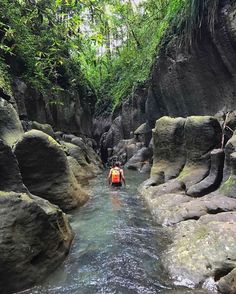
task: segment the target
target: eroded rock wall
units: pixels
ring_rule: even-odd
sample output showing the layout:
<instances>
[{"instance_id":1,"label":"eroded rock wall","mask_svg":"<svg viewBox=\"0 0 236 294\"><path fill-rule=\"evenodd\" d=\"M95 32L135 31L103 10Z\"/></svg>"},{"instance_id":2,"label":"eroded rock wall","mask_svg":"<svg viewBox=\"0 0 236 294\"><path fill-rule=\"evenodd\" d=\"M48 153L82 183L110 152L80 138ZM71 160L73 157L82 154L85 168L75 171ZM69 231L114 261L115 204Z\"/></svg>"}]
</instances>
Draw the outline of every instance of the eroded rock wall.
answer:
<instances>
[{"instance_id":1,"label":"eroded rock wall","mask_svg":"<svg viewBox=\"0 0 236 294\"><path fill-rule=\"evenodd\" d=\"M156 120L162 116L167 115L174 116L205 115L213 115L222 110L226 112L234 110L236 106L236 20L235 16L236 10L236 6L235 1L230 1L220 0L218 15L215 25L214 32L211 32L209 27L204 19L196 41L187 49L183 46L179 46L179 36L172 36L169 41L165 40L155 60L151 73L146 109L148 121L154 126Z\"/></svg>"},{"instance_id":2,"label":"eroded rock wall","mask_svg":"<svg viewBox=\"0 0 236 294\"><path fill-rule=\"evenodd\" d=\"M186 118L177 118L163 117L158 120L153 131L154 157L154 162L150 179L144 182L140 189L141 194L145 200L156 222L164 227L169 234L172 240L162 255L162 260L164 267L172 278L174 283L192 288L197 287L202 287L217 293L235 294L235 276L236 260L235 241L236 235L235 224L236 203L235 199L236 187L236 134L229 140L224 148L220 148L222 140L222 129L217 119L209 116L193 116Z\"/></svg>"}]
</instances>

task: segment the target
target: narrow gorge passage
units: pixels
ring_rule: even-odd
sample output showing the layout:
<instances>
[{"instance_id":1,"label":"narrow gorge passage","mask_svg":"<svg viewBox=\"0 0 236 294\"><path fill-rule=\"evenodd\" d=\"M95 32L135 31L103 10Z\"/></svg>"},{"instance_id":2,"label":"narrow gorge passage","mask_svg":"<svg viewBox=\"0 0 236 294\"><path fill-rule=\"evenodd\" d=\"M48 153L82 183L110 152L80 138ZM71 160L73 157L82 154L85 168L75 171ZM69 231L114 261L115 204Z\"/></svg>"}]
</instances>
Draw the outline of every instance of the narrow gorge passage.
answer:
<instances>
[{"instance_id":1,"label":"narrow gorge passage","mask_svg":"<svg viewBox=\"0 0 236 294\"><path fill-rule=\"evenodd\" d=\"M69 293L67 294L78 293L166 293L166 290L172 288L166 286L162 275L158 254L160 253L161 247L165 246L166 239L163 235L162 230L155 225L150 214L143 203L137 196L137 186L145 179L144 175L129 171L131 172L126 172L127 184L126 189L115 190L108 187L106 181L106 174L102 175L91 182L91 199L85 206L74 212L71 218L72 226L76 234L72 248L68 258L60 268L50 276L44 284L20 293Z\"/></svg>"}]
</instances>

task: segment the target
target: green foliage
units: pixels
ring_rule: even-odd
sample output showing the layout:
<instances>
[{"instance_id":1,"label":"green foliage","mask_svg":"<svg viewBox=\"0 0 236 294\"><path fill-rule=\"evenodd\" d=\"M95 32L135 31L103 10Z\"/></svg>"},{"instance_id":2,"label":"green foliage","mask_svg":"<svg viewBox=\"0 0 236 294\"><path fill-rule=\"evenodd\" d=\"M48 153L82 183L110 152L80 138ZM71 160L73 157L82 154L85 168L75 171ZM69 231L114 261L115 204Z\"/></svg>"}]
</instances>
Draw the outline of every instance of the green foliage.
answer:
<instances>
[{"instance_id":1,"label":"green foliage","mask_svg":"<svg viewBox=\"0 0 236 294\"><path fill-rule=\"evenodd\" d=\"M76 5L76 1L19 0L2 0L0 3L0 58L11 68L14 62L18 71L13 73L19 75L34 87L43 92L49 91L57 93L66 89L72 86L76 88L83 78L81 71L79 61L74 60L71 53L74 50L78 50L81 41L78 32L80 24L80 5Z\"/></svg>"},{"instance_id":2,"label":"green foliage","mask_svg":"<svg viewBox=\"0 0 236 294\"><path fill-rule=\"evenodd\" d=\"M88 84L96 91L98 98L113 101L113 108L121 102L129 94L136 83L144 82L147 78L158 46L165 36L173 34L178 35L179 45L192 44L198 30L203 24L203 16L207 15L208 24L213 32L219 0L0 0L0 70L6 77L5 82L0 80L0 83L5 84L6 91L10 93L10 81L7 77L13 63L18 64L16 73L42 92L50 91L56 94L69 89L79 87L80 83Z\"/></svg>"},{"instance_id":3,"label":"green foliage","mask_svg":"<svg viewBox=\"0 0 236 294\"><path fill-rule=\"evenodd\" d=\"M96 90L99 97L103 98L108 97L113 100L114 107L122 101L131 91L133 86L137 83L145 81L149 74L153 59L157 52L157 46L166 34L177 34L179 42L179 46L192 44L196 35L196 31L201 27L206 10L209 24L212 30L213 30L219 0L163 0L129 1L107 0L97 1L95 0L86 2L83 8L86 13L83 21L87 22L87 29L82 32L83 40L80 58L83 70L87 78Z\"/></svg>"}]
</instances>

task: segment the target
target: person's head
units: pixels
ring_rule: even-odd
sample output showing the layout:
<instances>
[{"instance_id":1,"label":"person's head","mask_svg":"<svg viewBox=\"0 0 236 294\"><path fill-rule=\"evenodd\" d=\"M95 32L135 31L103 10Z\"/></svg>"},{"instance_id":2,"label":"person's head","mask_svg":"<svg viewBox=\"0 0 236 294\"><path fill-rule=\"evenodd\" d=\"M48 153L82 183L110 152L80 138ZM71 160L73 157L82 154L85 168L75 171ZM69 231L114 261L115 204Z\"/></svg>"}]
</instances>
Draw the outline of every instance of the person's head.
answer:
<instances>
[{"instance_id":1,"label":"person's head","mask_svg":"<svg viewBox=\"0 0 236 294\"><path fill-rule=\"evenodd\" d=\"M114 167L120 167L120 162L116 161L118 162L115 162Z\"/></svg>"}]
</instances>

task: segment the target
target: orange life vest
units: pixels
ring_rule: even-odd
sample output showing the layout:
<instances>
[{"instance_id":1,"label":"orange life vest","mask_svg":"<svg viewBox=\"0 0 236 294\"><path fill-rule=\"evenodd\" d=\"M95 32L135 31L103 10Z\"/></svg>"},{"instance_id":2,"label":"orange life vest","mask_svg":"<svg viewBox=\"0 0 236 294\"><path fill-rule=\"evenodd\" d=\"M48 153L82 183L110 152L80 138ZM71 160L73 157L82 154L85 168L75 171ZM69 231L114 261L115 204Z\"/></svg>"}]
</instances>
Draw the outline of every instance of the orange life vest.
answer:
<instances>
[{"instance_id":1,"label":"orange life vest","mask_svg":"<svg viewBox=\"0 0 236 294\"><path fill-rule=\"evenodd\" d=\"M121 174L120 169L117 169L115 168L111 170L111 182L114 183L120 183L121 181Z\"/></svg>"}]
</instances>

